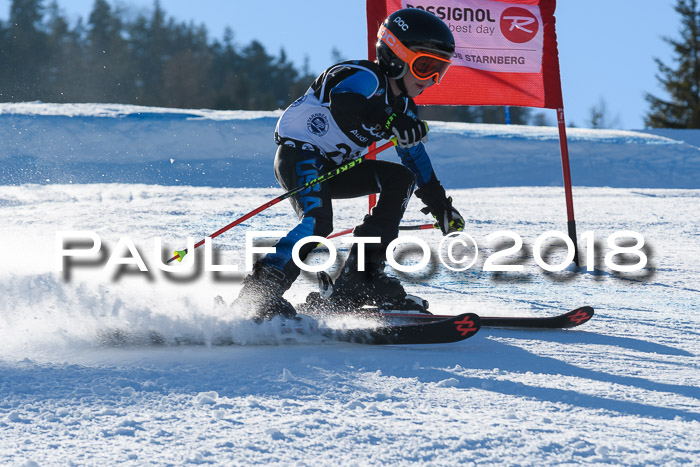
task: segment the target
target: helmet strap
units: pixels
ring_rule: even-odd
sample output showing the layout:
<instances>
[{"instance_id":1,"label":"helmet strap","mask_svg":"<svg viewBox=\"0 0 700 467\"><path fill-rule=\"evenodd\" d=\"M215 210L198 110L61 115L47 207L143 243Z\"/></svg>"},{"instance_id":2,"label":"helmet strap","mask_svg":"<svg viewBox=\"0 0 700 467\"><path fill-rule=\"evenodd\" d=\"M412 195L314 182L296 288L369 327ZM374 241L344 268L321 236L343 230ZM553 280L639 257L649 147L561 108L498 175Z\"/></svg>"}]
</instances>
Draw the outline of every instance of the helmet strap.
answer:
<instances>
[{"instance_id":1,"label":"helmet strap","mask_svg":"<svg viewBox=\"0 0 700 467\"><path fill-rule=\"evenodd\" d=\"M400 95L407 95L407 90L404 81L404 77L407 75L408 71L408 64L404 63L403 68L400 74L397 76L393 78L400 92Z\"/></svg>"},{"instance_id":2,"label":"helmet strap","mask_svg":"<svg viewBox=\"0 0 700 467\"><path fill-rule=\"evenodd\" d=\"M396 80L397 86L399 89L401 93L401 95L407 96L408 95L406 87L404 81L405 78L403 77L401 78Z\"/></svg>"}]
</instances>

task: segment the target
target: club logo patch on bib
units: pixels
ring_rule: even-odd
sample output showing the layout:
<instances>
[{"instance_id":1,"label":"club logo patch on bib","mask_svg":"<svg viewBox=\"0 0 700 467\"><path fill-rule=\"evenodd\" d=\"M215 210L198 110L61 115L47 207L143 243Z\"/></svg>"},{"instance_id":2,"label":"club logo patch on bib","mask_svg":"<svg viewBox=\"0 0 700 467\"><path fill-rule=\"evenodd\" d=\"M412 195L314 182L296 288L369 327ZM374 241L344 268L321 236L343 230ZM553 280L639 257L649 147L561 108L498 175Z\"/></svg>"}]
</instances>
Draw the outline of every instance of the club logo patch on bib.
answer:
<instances>
[{"instance_id":1,"label":"club logo patch on bib","mask_svg":"<svg viewBox=\"0 0 700 467\"><path fill-rule=\"evenodd\" d=\"M328 118L325 114L321 113L316 113L311 115L307 121L307 127L309 131L313 134L317 136L323 136L328 132L329 128L329 122Z\"/></svg>"}]
</instances>

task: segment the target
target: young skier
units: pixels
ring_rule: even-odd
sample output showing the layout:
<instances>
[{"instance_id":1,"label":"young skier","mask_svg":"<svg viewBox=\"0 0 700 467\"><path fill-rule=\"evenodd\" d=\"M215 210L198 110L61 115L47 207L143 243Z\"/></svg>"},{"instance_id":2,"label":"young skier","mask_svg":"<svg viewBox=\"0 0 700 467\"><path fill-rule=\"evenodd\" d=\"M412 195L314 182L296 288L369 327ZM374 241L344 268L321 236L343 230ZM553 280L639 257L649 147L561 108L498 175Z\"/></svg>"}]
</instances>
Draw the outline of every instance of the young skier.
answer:
<instances>
[{"instance_id":1,"label":"young skier","mask_svg":"<svg viewBox=\"0 0 700 467\"><path fill-rule=\"evenodd\" d=\"M297 241L310 235L327 236L333 231L332 199L353 198L379 192L378 203L353 231L355 237L379 237L382 242L365 244L365 265L359 264L358 244L353 244L329 300L339 306L353 308L368 304L402 304L406 295L400 281L384 273L386 246L397 237L399 224L416 185L415 193L425 205L424 212L431 212L444 234L464 229L464 221L435 175L423 143L427 142L428 128L417 116L417 108L413 98L441 80L450 65L455 46L452 34L447 26L434 15L423 10L410 8L396 11L383 21L378 34L377 61L358 60L339 63L325 70L312 84L306 94L291 104L279 119L274 136L278 147L274 163L275 176L282 187L289 191L361 155L361 151L374 142L393 137L397 139L397 152L402 164L371 159L329 180L316 185L289 199L301 221L276 244L276 252L265 256L254 265L252 273L244 279L242 290L232 306L254 311L256 317L266 319L279 315L290 317L296 314L295 308L282 297L301 272L292 260L292 248ZM298 253L302 261L315 246L308 242Z\"/></svg>"}]
</instances>

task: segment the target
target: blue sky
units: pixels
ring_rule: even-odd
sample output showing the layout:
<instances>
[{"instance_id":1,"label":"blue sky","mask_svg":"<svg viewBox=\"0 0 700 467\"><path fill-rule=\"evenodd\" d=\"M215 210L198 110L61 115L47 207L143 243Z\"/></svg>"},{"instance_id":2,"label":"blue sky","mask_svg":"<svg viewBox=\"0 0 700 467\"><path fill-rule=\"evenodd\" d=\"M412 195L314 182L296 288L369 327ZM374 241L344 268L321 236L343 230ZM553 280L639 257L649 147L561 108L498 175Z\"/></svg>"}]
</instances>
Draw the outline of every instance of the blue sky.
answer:
<instances>
[{"instance_id":1,"label":"blue sky","mask_svg":"<svg viewBox=\"0 0 700 467\"><path fill-rule=\"evenodd\" d=\"M679 17L673 9L676 0L559 0L556 12L560 62L567 122L585 128L592 106L604 100L610 118L617 121L617 128L638 129L643 128L643 115L649 109L643 97L646 91L664 97L655 77L657 71L654 56L671 65L671 48L661 40L662 36L678 37ZM254 39L259 41L274 55L284 48L290 60L300 68L307 56L312 70L317 73L332 63L331 51L335 46L345 58L365 58L366 54L365 0L259 0L250 2L237 0L162 0L161 4L168 14L178 20L206 24L212 37L222 37L226 25L234 31L234 42L244 46ZM58 0L59 5L72 20L88 16L95 0ZM152 8L153 0L117 0L122 3L146 10ZM0 19L7 19L11 0L0 0ZM554 110L546 110L552 124L556 118Z\"/></svg>"}]
</instances>

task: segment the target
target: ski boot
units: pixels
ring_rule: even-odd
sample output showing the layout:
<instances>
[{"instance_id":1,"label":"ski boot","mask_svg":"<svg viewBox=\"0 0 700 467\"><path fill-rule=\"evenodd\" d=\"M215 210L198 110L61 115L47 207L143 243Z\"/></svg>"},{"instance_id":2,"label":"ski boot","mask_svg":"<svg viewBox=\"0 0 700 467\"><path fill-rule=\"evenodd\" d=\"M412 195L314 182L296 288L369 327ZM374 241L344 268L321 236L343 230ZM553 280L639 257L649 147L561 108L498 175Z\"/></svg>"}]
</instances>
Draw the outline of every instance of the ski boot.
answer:
<instances>
[{"instance_id":1,"label":"ski boot","mask_svg":"<svg viewBox=\"0 0 700 467\"><path fill-rule=\"evenodd\" d=\"M406 294L403 300L382 300L374 304L364 303L358 306L354 306L350 303L343 303L339 298L341 294L334 294L335 286L332 279L328 273L322 271L317 273L320 291L308 294L305 302L299 305L298 312L312 314L355 313L359 312L373 314L371 313L414 314L433 314L428 310L429 304L427 300L412 294Z\"/></svg>"},{"instance_id":2,"label":"ski boot","mask_svg":"<svg viewBox=\"0 0 700 467\"><path fill-rule=\"evenodd\" d=\"M244 279L242 288L237 299L231 304L231 308L248 314L252 311L254 320L269 320L278 315L287 318L292 318L296 316L296 309L282 296L298 276L291 271L283 271L271 266L258 262L253 266L253 272Z\"/></svg>"},{"instance_id":3,"label":"ski boot","mask_svg":"<svg viewBox=\"0 0 700 467\"><path fill-rule=\"evenodd\" d=\"M384 273L385 263L385 244L366 245L364 271L359 271L358 245L354 244L351 249L341 272L332 287L332 291L327 299L337 305L343 306L347 309L357 309L367 305L381 307L392 304L402 303L405 299L406 293L399 280Z\"/></svg>"}]
</instances>

